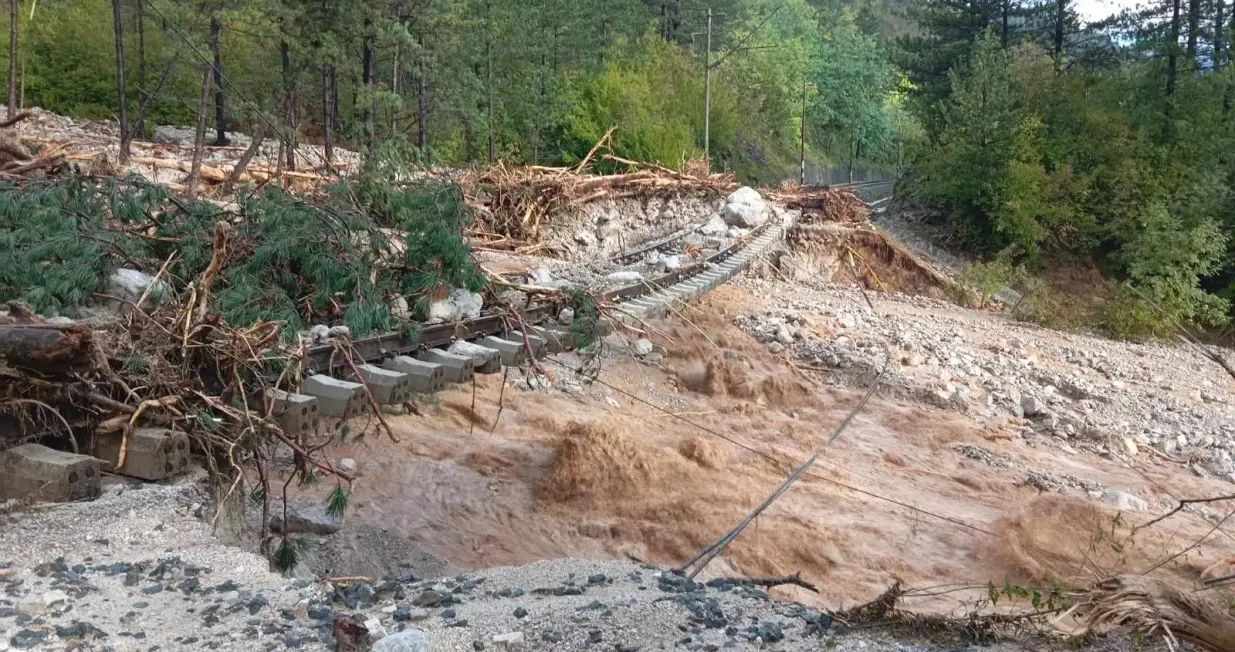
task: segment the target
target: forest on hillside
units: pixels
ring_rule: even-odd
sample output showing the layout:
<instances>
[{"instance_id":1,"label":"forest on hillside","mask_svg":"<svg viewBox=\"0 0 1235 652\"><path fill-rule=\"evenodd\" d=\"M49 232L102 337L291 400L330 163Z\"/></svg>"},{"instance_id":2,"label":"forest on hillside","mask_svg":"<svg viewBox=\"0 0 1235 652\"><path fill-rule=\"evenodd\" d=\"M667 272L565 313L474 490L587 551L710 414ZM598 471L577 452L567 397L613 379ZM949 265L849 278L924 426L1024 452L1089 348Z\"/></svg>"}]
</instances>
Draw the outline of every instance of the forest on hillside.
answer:
<instances>
[{"instance_id":1,"label":"forest on hillside","mask_svg":"<svg viewBox=\"0 0 1235 652\"><path fill-rule=\"evenodd\" d=\"M713 169L728 169L749 183L774 184L797 176L799 156L818 166L880 168L903 176L899 194L910 197L951 244L989 261L974 267L983 284L1011 283L1037 298L1025 306L1046 322L1083 310L1038 291L1057 268L1089 270L1101 281L1100 302L1087 308L1086 320L1124 337L1168 334L1179 322L1214 328L1228 323L1235 286L1232 111L1235 93L1230 67L1233 14L1230 0L1156 0L1095 23L1082 20L1075 0L217 0L9 0L11 102L80 117L125 118L133 137L148 138L155 124L192 125L204 111L218 145L234 130L277 134L293 167L298 142L367 151L402 143L424 163L463 167L500 160L520 164L567 164L578 161L612 127L616 155L676 167L707 154ZM116 81L123 76L123 112Z\"/></svg>"},{"instance_id":2,"label":"forest on hillside","mask_svg":"<svg viewBox=\"0 0 1235 652\"><path fill-rule=\"evenodd\" d=\"M211 123L221 129L254 129L259 111L305 139L363 150L392 138L404 138L435 163L459 165L496 160L540 164L575 162L615 124L614 146L623 156L675 166L704 154L706 130L712 163L756 181L775 183L797 171L805 105L808 158L820 164L894 166L918 131L903 105L902 76L892 63L875 14L891 17L888 6L800 0L715 0L709 4L671 0L212 0L190 3L165 0L11 0L19 32L16 51L19 102L75 116L116 118L114 22L123 35L128 115L139 133L156 124L194 124L206 65L218 63L212 80ZM710 120L704 121L710 21Z\"/></svg>"}]
</instances>

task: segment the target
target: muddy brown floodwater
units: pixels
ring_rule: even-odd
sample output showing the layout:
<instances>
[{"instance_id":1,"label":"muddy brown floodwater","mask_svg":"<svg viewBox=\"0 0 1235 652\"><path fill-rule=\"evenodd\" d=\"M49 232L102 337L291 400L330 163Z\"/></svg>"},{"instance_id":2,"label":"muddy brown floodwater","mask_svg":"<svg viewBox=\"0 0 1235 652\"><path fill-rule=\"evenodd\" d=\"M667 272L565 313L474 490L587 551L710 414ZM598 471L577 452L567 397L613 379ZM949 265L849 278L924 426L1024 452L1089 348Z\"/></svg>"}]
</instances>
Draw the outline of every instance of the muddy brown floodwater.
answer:
<instances>
[{"instance_id":1,"label":"muddy brown floodwater","mask_svg":"<svg viewBox=\"0 0 1235 652\"><path fill-rule=\"evenodd\" d=\"M331 455L357 459L361 470L347 518L349 527L380 528L460 571L557 557L626 558L666 565L679 563L726 531L771 491L842 418L858 399L860 391L829 390L729 325L731 309L759 301L740 289L725 288L693 325L660 324L666 358L660 367L624 355L606 361L600 380L682 416L680 420L603 387L593 386L583 395L526 391L508 385L496 427L501 375L478 377L475 415L470 386L445 391L423 416L389 417L399 442L371 433L362 441L332 445ZM1180 495L1203 495L1221 484L1150 466L1138 473L1094 454L1070 456L1024 444L1009 424L982 424L956 413L876 397L804 480L768 509L704 575L777 576L797 572L820 588L818 596L795 587L775 589L780 596L834 609L873 598L897 580L914 587L952 586L907 603L913 609L948 612L978 597L989 581L1086 583L1101 573L1144 570L1213 531L1202 518L1182 514L1128 538L1131 528L1151 518L1146 514L1119 515L1084 494L1046 494L1022 484L1024 467L1051 469L1143 495L1155 495L1149 480ZM1156 571L1190 581L1231 546L1229 540L1213 536ZM958 444L973 444L1019 464L1021 471L976 461L957 452ZM550 364L553 374L571 373Z\"/></svg>"}]
</instances>

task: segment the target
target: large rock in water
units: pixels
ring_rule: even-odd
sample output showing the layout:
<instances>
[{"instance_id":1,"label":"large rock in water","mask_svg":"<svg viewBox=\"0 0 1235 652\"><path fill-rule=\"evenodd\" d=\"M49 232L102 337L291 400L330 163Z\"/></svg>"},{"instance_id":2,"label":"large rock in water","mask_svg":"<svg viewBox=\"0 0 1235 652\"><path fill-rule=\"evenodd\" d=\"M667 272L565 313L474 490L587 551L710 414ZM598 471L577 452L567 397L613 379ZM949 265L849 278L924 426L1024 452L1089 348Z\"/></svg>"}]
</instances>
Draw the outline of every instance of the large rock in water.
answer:
<instances>
[{"instance_id":1,"label":"large rock in water","mask_svg":"<svg viewBox=\"0 0 1235 652\"><path fill-rule=\"evenodd\" d=\"M1127 492L1115 490L1105 492L1101 500L1121 511L1133 511L1140 512L1147 511L1149 507L1148 503L1144 500Z\"/></svg>"},{"instance_id":2,"label":"large rock in water","mask_svg":"<svg viewBox=\"0 0 1235 652\"><path fill-rule=\"evenodd\" d=\"M425 633L417 629L409 629L385 637L377 641L371 648L371 652L430 652L431 648Z\"/></svg>"},{"instance_id":3,"label":"large rock in water","mask_svg":"<svg viewBox=\"0 0 1235 652\"><path fill-rule=\"evenodd\" d=\"M459 288L452 291L447 298L430 303L428 319L444 321L459 321L465 319L479 319L483 305L482 295Z\"/></svg>"},{"instance_id":4,"label":"large rock in water","mask_svg":"<svg viewBox=\"0 0 1235 652\"><path fill-rule=\"evenodd\" d=\"M749 187L743 186L728 197L722 212L722 217L727 225L750 229L763 225L770 217L770 208L757 191Z\"/></svg>"},{"instance_id":5,"label":"large rock in water","mask_svg":"<svg viewBox=\"0 0 1235 652\"><path fill-rule=\"evenodd\" d=\"M342 525L341 520L328 514L324 506L319 504L315 504L299 506L288 504L285 522L282 503L275 503L271 505L270 524L270 529L276 533L296 534L301 533L314 534L323 536L333 534L339 531Z\"/></svg>"}]
</instances>

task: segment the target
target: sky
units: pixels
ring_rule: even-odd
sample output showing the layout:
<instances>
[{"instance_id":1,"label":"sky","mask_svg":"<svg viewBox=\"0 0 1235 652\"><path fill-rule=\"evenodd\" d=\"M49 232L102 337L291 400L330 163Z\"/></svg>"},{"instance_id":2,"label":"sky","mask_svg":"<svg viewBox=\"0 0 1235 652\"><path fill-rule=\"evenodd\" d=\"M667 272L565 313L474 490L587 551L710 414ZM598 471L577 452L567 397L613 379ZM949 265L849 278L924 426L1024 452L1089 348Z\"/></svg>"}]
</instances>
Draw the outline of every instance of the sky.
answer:
<instances>
[{"instance_id":1,"label":"sky","mask_svg":"<svg viewBox=\"0 0 1235 652\"><path fill-rule=\"evenodd\" d=\"M1080 16L1081 20L1086 22L1098 20L1120 12L1124 9L1134 7L1138 4L1137 0L1077 0L1075 4L1076 10Z\"/></svg>"}]
</instances>

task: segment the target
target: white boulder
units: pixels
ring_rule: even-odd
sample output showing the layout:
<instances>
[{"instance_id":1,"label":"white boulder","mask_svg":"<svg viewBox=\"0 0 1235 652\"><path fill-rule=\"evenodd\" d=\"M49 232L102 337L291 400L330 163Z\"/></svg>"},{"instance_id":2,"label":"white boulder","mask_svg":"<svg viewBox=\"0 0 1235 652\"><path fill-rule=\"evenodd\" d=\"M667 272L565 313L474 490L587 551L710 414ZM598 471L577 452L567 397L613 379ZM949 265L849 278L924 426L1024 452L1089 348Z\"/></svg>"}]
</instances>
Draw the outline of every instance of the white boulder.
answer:
<instances>
[{"instance_id":1,"label":"white boulder","mask_svg":"<svg viewBox=\"0 0 1235 652\"><path fill-rule=\"evenodd\" d=\"M371 652L430 652L431 648L428 640L424 632L418 629L408 629L379 639L371 648Z\"/></svg>"},{"instance_id":2,"label":"white boulder","mask_svg":"<svg viewBox=\"0 0 1235 652\"><path fill-rule=\"evenodd\" d=\"M637 271L628 270L626 271L619 271L611 273L606 277L608 281L616 283L636 283L641 281L644 279L643 274Z\"/></svg>"},{"instance_id":3,"label":"white boulder","mask_svg":"<svg viewBox=\"0 0 1235 652\"><path fill-rule=\"evenodd\" d=\"M722 213L722 218L727 225L742 228L755 228L764 224L770 218L770 210L767 204L757 191L744 185L727 198Z\"/></svg>"},{"instance_id":4,"label":"white boulder","mask_svg":"<svg viewBox=\"0 0 1235 652\"><path fill-rule=\"evenodd\" d=\"M141 271L127 268L118 268L109 277L105 293L111 296L125 301L110 299L105 303L110 308L123 311L131 310L133 306L142 296L149 286L150 290L143 305L155 306L170 295L170 289L167 284L161 281L156 282L153 276Z\"/></svg>"},{"instance_id":5,"label":"white boulder","mask_svg":"<svg viewBox=\"0 0 1235 652\"><path fill-rule=\"evenodd\" d=\"M1112 506L1121 511L1135 511L1140 512L1148 510L1149 506L1146 501L1134 495L1123 491L1112 490L1106 492L1102 497L1102 501L1107 504Z\"/></svg>"},{"instance_id":6,"label":"white boulder","mask_svg":"<svg viewBox=\"0 0 1235 652\"><path fill-rule=\"evenodd\" d=\"M715 215L709 221L699 228L698 232L704 235L713 236L723 235L727 232L728 226L720 215Z\"/></svg>"},{"instance_id":7,"label":"white boulder","mask_svg":"<svg viewBox=\"0 0 1235 652\"><path fill-rule=\"evenodd\" d=\"M483 297L479 294L459 288L452 291L449 296L444 299L432 302L429 307L429 319L449 322L467 319L475 319L479 317L483 306Z\"/></svg>"}]
</instances>

